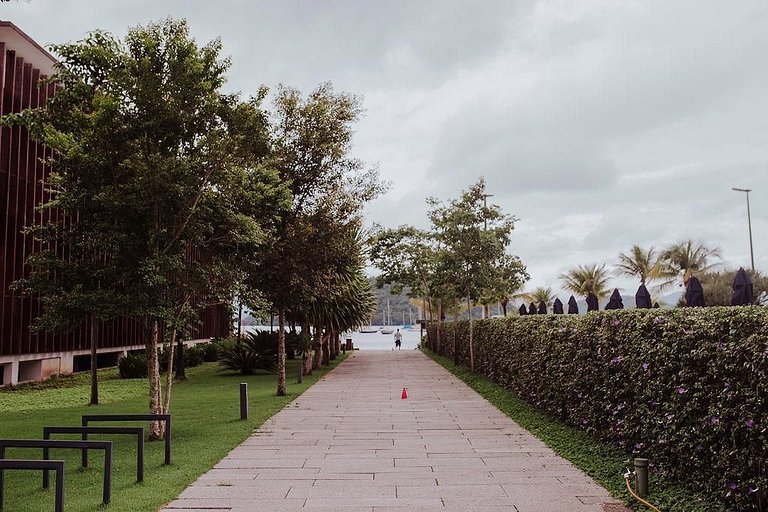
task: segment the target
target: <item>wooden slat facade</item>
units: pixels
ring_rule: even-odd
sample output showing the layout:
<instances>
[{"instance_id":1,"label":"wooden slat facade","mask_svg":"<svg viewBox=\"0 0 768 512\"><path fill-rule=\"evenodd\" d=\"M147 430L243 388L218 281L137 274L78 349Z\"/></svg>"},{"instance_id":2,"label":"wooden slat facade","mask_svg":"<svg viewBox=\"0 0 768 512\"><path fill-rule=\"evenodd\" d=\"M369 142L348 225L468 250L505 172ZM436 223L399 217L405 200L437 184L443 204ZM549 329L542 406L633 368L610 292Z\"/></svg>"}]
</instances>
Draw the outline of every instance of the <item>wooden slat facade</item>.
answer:
<instances>
[{"instance_id":1,"label":"wooden slat facade","mask_svg":"<svg viewBox=\"0 0 768 512\"><path fill-rule=\"evenodd\" d=\"M43 185L50 171L45 161L52 154L50 150L34 142L22 127L0 128L0 357L30 354L68 352L88 349L88 326L84 325L76 331L62 334L36 333L29 329L40 310L39 300L22 296L10 288L12 283L23 276L26 270L25 262L29 255L40 249L39 243L23 233L24 228L33 224L41 225L52 215L58 219L62 212L48 210L41 212L34 207L50 198ZM45 77L40 70L28 63L4 42L0 40L0 73L2 88L0 95L0 111L3 115L42 105L55 91L53 84L39 88L38 81ZM98 325L99 348L116 348L144 344L143 330L136 320L119 319ZM203 338L226 335L229 329L228 309L223 305L206 308L202 315L202 324L196 337ZM64 255L64 247L54 247L57 253Z\"/></svg>"}]
</instances>

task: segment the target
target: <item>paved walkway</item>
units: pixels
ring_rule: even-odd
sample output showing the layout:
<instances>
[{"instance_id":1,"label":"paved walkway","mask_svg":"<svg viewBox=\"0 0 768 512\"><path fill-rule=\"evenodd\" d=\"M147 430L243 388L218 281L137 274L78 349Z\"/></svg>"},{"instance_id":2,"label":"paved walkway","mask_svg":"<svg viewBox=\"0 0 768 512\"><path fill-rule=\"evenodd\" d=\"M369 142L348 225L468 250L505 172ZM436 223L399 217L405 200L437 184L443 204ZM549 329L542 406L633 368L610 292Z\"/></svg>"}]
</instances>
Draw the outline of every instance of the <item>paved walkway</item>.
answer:
<instances>
[{"instance_id":1,"label":"paved walkway","mask_svg":"<svg viewBox=\"0 0 768 512\"><path fill-rule=\"evenodd\" d=\"M211 470L186 489L164 510L176 512L181 510L286 511L443 511L596 512L626 510L601 487L524 430L456 378L418 351L394 351L358 352L271 419ZM408 399L401 400L402 387L408 387Z\"/></svg>"}]
</instances>

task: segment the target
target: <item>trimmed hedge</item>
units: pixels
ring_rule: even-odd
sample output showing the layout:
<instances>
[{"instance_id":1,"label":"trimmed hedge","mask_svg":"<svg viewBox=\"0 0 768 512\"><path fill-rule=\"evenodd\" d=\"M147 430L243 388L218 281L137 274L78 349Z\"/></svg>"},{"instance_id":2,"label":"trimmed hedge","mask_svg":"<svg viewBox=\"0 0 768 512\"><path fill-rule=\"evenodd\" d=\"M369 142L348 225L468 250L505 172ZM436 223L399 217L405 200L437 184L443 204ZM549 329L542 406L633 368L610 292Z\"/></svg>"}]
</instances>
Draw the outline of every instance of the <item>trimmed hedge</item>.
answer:
<instances>
[{"instance_id":1,"label":"trimmed hedge","mask_svg":"<svg viewBox=\"0 0 768 512\"><path fill-rule=\"evenodd\" d=\"M757 306L743 307L682 308L667 310L624 310L574 315L541 315L485 320L474 322L474 347L476 371L512 391L531 404L602 439L612 441L625 452L651 459L652 470L684 483L726 505L729 510L768 510L768 309ZM453 358L453 338L457 341L460 362L468 366L468 321L443 325L441 353ZM429 345L435 347L435 326L429 328Z\"/></svg>"}]
</instances>

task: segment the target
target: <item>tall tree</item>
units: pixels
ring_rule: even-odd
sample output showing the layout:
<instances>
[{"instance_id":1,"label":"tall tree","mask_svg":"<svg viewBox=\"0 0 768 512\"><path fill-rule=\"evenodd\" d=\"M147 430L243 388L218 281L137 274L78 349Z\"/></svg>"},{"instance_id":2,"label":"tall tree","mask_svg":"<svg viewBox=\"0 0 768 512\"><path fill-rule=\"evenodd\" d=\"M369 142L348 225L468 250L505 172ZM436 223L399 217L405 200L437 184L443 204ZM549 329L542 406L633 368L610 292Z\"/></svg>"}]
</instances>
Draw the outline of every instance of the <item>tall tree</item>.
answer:
<instances>
[{"instance_id":1,"label":"tall tree","mask_svg":"<svg viewBox=\"0 0 768 512\"><path fill-rule=\"evenodd\" d=\"M473 321L471 313L473 305L485 291L491 289L499 279L499 263L505 254L516 219L512 216L504 214L498 205L485 205L485 180L481 179L462 193L460 197L443 204L434 199L427 200L430 206L429 217L435 231L435 236L441 249L445 251L446 269L451 268L454 276L452 280L465 299L470 322L469 348L470 354L470 370L474 371Z\"/></svg>"},{"instance_id":2,"label":"tall tree","mask_svg":"<svg viewBox=\"0 0 768 512\"><path fill-rule=\"evenodd\" d=\"M628 254L622 253L619 254L619 261L615 266L614 274L618 276L625 275L625 276L636 277L640 280L641 284L645 284L650 281L661 279L668 277L668 273L656 250L652 247L646 250L634 244Z\"/></svg>"},{"instance_id":3,"label":"tall tree","mask_svg":"<svg viewBox=\"0 0 768 512\"><path fill-rule=\"evenodd\" d=\"M556 296L551 287L536 287L533 291L521 294L519 295L527 302L532 302L537 306L543 301L548 309L552 308Z\"/></svg>"},{"instance_id":4,"label":"tall tree","mask_svg":"<svg viewBox=\"0 0 768 512\"><path fill-rule=\"evenodd\" d=\"M292 201L290 208L281 218L271 249L250 272L249 283L259 289L273 305L278 314L278 371L277 394L283 396L286 392L285 359L285 321L287 312L295 312L313 298L317 284L321 282L328 269L313 267L310 263L314 252L320 250L319 246L307 243L307 236L312 234L311 217L327 207L329 196L337 201L334 206L338 222L344 223L357 214L364 204L382 190L376 170L365 170L362 162L350 156L353 126L361 114L360 99L348 94L336 94L331 84L326 82L317 88L304 99L297 90L282 86L277 90L271 127L273 146L272 164L278 171L282 180L289 184Z\"/></svg>"},{"instance_id":5,"label":"tall tree","mask_svg":"<svg viewBox=\"0 0 768 512\"><path fill-rule=\"evenodd\" d=\"M585 296L592 292L599 300L609 294L608 281L608 273L605 264L598 265L593 263L592 265L580 265L561 275L560 278L563 282L563 288L578 295Z\"/></svg>"},{"instance_id":6,"label":"tall tree","mask_svg":"<svg viewBox=\"0 0 768 512\"><path fill-rule=\"evenodd\" d=\"M721 260L721 250L717 247L710 247L699 241L687 240L673 244L662 251L660 257L665 267L667 275L674 277L662 284L662 286L667 286L673 283L675 277L681 278L684 285L687 284L688 279L696 272L709 272L715 269L720 262L712 260Z\"/></svg>"},{"instance_id":7,"label":"tall tree","mask_svg":"<svg viewBox=\"0 0 768 512\"><path fill-rule=\"evenodd\" d=\"M262 214L270 218L279 212L284 199L276 174L260 165L267 152L266 118L260 106L261 96L248 102L222 92L228 62L219 58L221 47L218 39L201 47L190 37L185 21L168 20L131 29L123 42L105 33L95 33L80 42L53 47L61 57L53 80L62 85L57 95L43 108L28 117L42 141L59 152L62 163L52 181L57 191L57 200L76 213L84 243L103 240L97 248L110 267L109 280L100 280L102 288L110 290L119 298L120 314L141 319L146 327L150 388L150 413L169 411L172 379L167 379L163 398L160 383L158 352L163 328L168 342L195 320L200 306L230 297L238 260L252 254L266 238ZM162 425L154 422L150 434L154 440L162 435ZM169 350L168 368L172 365L173 350Z\"/></svg>"}]
</instances>

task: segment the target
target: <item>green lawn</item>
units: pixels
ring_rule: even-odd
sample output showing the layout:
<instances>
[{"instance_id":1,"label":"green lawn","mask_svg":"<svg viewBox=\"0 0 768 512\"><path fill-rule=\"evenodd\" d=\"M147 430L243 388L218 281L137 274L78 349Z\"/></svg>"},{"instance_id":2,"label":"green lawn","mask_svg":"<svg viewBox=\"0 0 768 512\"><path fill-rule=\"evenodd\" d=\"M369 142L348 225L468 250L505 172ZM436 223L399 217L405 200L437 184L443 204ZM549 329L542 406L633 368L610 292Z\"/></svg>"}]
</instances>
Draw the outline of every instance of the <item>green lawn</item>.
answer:
<instances>
[{"instance_id":1,"label":"green lawn","mask_svg":"<svg viewBox=\"0 0 768 512\"><path fill-rule=\"evenodd\" d=\"M288 397L275 397L276 378L274 374L246 376L218 372L218 364L212 363L187 370L188 381L174 384L172 392L172 466L164 466L164 446L162 441L146 444L144 483L136 485L135 480L135 441L127 436L103 437L114 441L112 502L108 507L101 506L103 451L93 451L87 471L79 468L79 450L52 450L52 458L66 460L65 493L66 509L72 511L108 510L113 511L154 511L173 499L190 483L216 463L260 425L327 373L328 369L317 370L301 384L296 384L297 361L288 361ZM76 378L64 379L61 387L22 387L18 390L0 390L0 437L41 439L43 425L80 425L81 415L99 413L146 413L148 405L148 386L146 380L110 380L113 370L108 370L100 387L100 406L88 407L89 389L87 382ZM4 510L36 512L53 509L53 490L41 491L40 472L6 471L6 493ZM239 421L239 382L249 382L250 420ZM7 449L7 458L41 458L40 450ZM331 369L344 359L340 357L333 362Z\"/></svg>"},{"instance_id":2,"label":"green lawn","mask_svg":"<svg viewBox=\"0 0 768 512\"><path fill-rule=\"evenodd\" d=\"M610 444L594 439L579 429L569 426L528 404L511 392L491 382L483 377L472 373L465 367L454 365L451 359L436 354L425 348L424 353L451 372L522 427L529 431L557 453L572 463L602 485L613 495L638 510L649 510L629 497L622 474L629 464L627 460L629 456L621 452ZM651 475L649 484L650 494L646 499L664 511L687 512L722 512L724 508L716 504L708 503L706 499L684 488L676 483L662 480Z\"/></svg>"}]
</instances>

